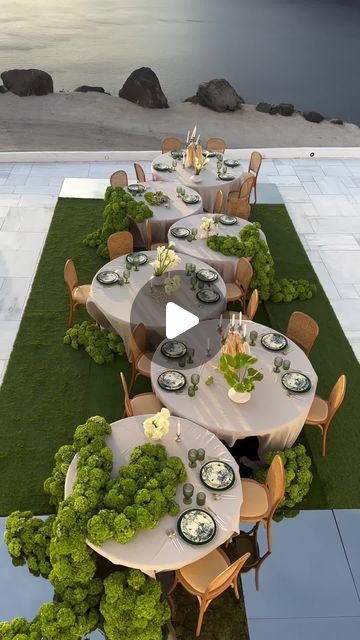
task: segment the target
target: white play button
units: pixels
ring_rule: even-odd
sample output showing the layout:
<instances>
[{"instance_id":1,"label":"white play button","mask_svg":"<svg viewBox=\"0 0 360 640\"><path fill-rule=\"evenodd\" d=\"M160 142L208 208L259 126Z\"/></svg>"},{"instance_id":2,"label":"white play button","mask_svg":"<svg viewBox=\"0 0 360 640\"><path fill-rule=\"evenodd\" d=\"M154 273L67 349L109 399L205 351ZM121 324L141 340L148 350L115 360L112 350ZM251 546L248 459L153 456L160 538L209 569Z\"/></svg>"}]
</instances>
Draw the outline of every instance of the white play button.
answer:
<instances>
[{"instance_id":1,"label":"white play button","mask_svg":"<svg viewBox=\"0 0 360 640\"><path fill-rule=\"evenodd\" d=\"M199 324L199 318L195 315L185 309L174 303L170 302L166 304L166 337L169 339L173 339L190 329Z\"/></svg>"}]
</instances>

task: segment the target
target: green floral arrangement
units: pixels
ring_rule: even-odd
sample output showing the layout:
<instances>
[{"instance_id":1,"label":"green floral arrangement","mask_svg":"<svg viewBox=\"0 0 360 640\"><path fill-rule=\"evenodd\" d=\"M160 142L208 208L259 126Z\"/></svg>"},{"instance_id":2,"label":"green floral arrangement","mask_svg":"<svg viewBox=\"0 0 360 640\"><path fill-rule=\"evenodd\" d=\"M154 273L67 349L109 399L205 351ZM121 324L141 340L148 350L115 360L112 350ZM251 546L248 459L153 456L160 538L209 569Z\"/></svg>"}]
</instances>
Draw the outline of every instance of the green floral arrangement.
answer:
<instances>
[{"instance_id":1,"label":"green floral arrangement","mask_svg":"<svg viewBox=\"0 0 360 640\"><path fill-rule=\"evenodd\" d=\"M100 610L104 618L104 632L108 640L117 640L124 638L131 640L161 640L162 636L161 626L169 619L169 608L166 602L161 600L162 595L160 583L155 580L149 580L140 570L132 570L125 572L112 574L104 580L104 594L101 601Z\"/></svg>"},{"instance_id":2,"label":"green floral arrangement","mask_svg":"<svg viewBox=\"0 0 360 640\"><path fill-rule=\"evenodd\" d=\"M256 357L243 353L236 353L234 356L224 353L220 356L219 367L230 387L236 391L241 393L250 392L254 389L256 382L263 380L263 374L251 366L257 361Z\"/></svg>"},{"instance_id":3,"label":"green floral arrangement","mask_svg":"<svg viewBox=\"0 0 360 640\"><path fill-rule=\"evenodd\" d=\"M273 302L290 302L296 299L304 300L312 298L316 292L316 285L304 280L275 279L275 265L267 244L260 236L261 224L256 222L246 225L239 233L239 237L221 236L211 235L207 241L208 247L227 256L246 257L250 259L253 270L253 275L249 289L250 294L256 288L262 301L269 299Z\"/></svg>"},{"instance_id":4,"label":"green floral arrangement","mask_svg":"<svg viewBox=\"0 0 360 640\"><path fill-rule=\"evenodd\" d=\"M170 201L170 197L163 192L161 191L157 191L155 192L146 192L144 195L145 200L151 205L156 206L156 205L160 205L168 203Z\"/></svg>"},{"instance_id":5,"label":"green floral arrangement","mask_svg":"<svg viewBox=\"0 0 360 640\"><path fill-rule=\"evenodd\" d=\"M295 447L279 451L268 452L265 457L267 468L258 469L254 473L254 478L259 482L264 483L266 479L267 471L273 459L276 455L280 456L284 465L286 482L285 496L274 516L274 520L279 521L286 517L292 517L298 514L298 510L294 510L295 506L302 501L309 491L313 477L311 470L311 460L302 444L297 444Z\"/></svg>"},{"instance_id":6,"label":"green floral arrangement","mask_svg":"<svg viewBox=\"0 0 360 640\"><path fill-rule=\"evenodd\" d=\"M168 458L165 447L159 444L145 444L135 448L131 454L129 464L121 467L116 478L108 483L104 501L105 508L91 518L87 525L88 539L95 544L100 545L110 538L124 544L131 540L138 530L156 527L162 517L167 514L174 516L179 512L179 506L174 499L178 484L185 481L187 476L182 460L176 456Z\"/></svg>"},{"instance_id":7,"label":"green floral arrangement","mask_svg":"<svg viewBox=\"0 0 360 640\"><path fill-rule=\"evenodd\" d=\"M89 321L85 321L80 324L75 325L66 331L64 338L64 344L70 345L76 351L79 347L83 347L90 357L99 365L113 361L116 355L124 355L124 345L122 340L118 335L108 331L100 329L98 325Z\"/></svg>"},{"instance_id":8,"label":"green floral arrangement","mask_svg":"<svg viewBox=\"0 0 360 640\"><path fill-rule=\"evenodd\" d=\"M128 623L129 635L133 640L154 640L161 637L161 626L169 617L168 605L160 601L160 588L157 582L137 571L122 571L120 579L117 571L104 580L98 577L96 555L86 544L87 526L90 519L105 507L104 500L113 484L111 477L113 465L112 453L106 444L105 437L111 433L111 427L101 416L94 416L76 428L72 444L61 447L55 456L55 466L51 475L43 485L57 509L56 515L51 515L44 521L29 512L15 512L8 517L5 538L9 552L15 564L27 563L31 572L48 577L55 590L56 598L53 602L42 605L34 620L29 622L23 618L17 618L10 622L0 622L0 639L5 640L76 640L98 628L106 628L109 639ZM177 462L157 450L156 456L164 463L159 480L163 485L163 495L171 496L169 487L174 477L184 477ZM66 500L63 493L65 477L70 461L77 454L77 475L72 494ZM124 621L125 612L129 612L129 602L133 617L132 623ZM137 460L142 458L141 447L134 451L134 469ZM112 598L116 598L116 608L111 606ZM171 497L166 506L170 510ZM142 470L147 474L145 462Z\"/></svg>"},{"instance_id":9,"label":"green floral arrangement","mask_svg":"<svg viewBox=\"0 0 360 640\"><path fill-rule=\"evenodd\" d=\"M142 201L137 201L126 191L121 187L107 187L105 194L105 206L103 214L103 225L95 231L88 234L83 241L85 245L97 248L97 254L106 259L109 258L107 246L107 240L110 235L119 231L128 230L129 226L128 216L132 218L138 222L142 222L148 218L151 218L153 214L150 208Z\"/></svg>"}]
</instances>

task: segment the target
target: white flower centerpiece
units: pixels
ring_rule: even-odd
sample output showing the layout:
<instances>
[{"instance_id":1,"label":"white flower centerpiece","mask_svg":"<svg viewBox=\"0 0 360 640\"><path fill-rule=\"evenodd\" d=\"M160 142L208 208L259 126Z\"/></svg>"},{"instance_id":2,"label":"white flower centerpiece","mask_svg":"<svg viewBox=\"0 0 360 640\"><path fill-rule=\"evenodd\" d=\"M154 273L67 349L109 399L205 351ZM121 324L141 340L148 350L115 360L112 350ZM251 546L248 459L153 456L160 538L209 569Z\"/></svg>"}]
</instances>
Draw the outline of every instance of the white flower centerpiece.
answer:
<instances>
[{"instance_id":1,"label":"white flower centerpiece","mask_svg":"<svg viewBox=\"0 0 360 640\"><path fill-rule=\"evenodd\" d=\"M213 218L208 217L204 216L202 219L200 226L200 238L208 238L210 234L216 231L216 226Z\"/></svg>"},{"instance_id":2,"label":"white flower centerpiece","mask_svg":"<svg viewBox=\"0 0 360 640\"><path fill-rule=\"evenodd\" d=\"M171 271L175 267L181 262L181 259L172 248L175 246L173 242L169 242L168 246L163 246L157 247L157 254L155 260L149 263L153 267L155 279L156 280L155 284L164 284L164 273ZM169 277L166 282L174 280Z\"/></svg>"},{"instance_id":3,"label":"white flower centerpiece","mask_svg":"<svg viewBox=\"0 0 360 640\"><path fill-rule=\"evenodd\" d=\"M169 421L170 413L168 409L162 408L160 412L151 417L146 419L143 423L144 432L145 436L153 440L159 440L166 435L169 431Z\"/></svg>"}]
</instances>

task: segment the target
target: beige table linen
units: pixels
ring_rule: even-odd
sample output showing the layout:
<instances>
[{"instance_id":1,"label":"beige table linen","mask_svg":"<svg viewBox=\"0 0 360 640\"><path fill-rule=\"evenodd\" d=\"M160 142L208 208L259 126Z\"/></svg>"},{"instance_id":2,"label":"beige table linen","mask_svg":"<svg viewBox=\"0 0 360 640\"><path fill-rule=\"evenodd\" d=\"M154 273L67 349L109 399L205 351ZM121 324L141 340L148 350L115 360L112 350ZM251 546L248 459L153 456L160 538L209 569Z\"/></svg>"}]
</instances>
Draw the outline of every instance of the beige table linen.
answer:
<instances>
[{"instance_id":1,"label":"beige table linen","mask_svg":"<svg viewBox=\"0 0 360 640\"><path fill-rule=\"evenodd\" d=\"M216 304L200 304L196 297L196 291L192 291L190 287L190 278L185 275L185 263L190 262L196 264L197 270L209 267L206 263L179 253L182 260L173 273L182 275L182 287L169 296L165 297L163 291L163 287L153 287L153 291L150 290L150 280L153 275L153 269L149 264L156 257L156 252L143 252L149 256L149 261L146 265L139 267L139 271L130 271L130 284L121 286L117 284L111 285L103 285L98 282L95 276L92 282L90 293L87 303L87 311L102 327L110 329L122 337L126 352L129 358L129 343L133 327L140 322L144 323L147 330L149 339L156 345L165 337L165 310L166 302L173 302L198 316L201 320L218 317L226 305L226 285L220 276L213 287L218 289L222 297ZM106 270L117 271L122 274L126 266L126 257L122 256L104 265L98 272ZM144 294L138 296L142 289Z\"/></svg>"},{"instance_id":2,"label":"beige table linen","mask_svg":"<svg viewBox=\"0 0 360 640\"><path fill-rule=\"evenodd\" d=\"M171 368L171 364L161 355L160 346L153 359L151 369L151 378L153 389L160 400L172 413L185 418L189 417L197 423L208 429L232 446L236 440L251 436L259 436L259 456L262 460L266 452L291 447L301 431L314 397L317 383L317 376L308 358L296 344L289 340L289 349L287 354L283 356L291 361L291 370L300 370L312 380L312 389L307 393L288 396L281 382L281 376L284 372L277 374L273 372L274 358L277 354L262 347L259 339L262 334L273 330L257 323L246 320L247 336L251 330L256 330L259 335L256 347L250 347L250 352L259 359L254 366L263 373L264 379L257 383L249 401L244 404L236 404L228 398L228 385L220 371L216 369L220 356L220 338L217 332L217 322L207 321L180 336L187 345L196 347L194 365L187 365L192 368L181 369L189 382L192 373L199 373L201 377L199 387L195 397L189 397L186 390L180 394L165 391L160 388L157 381L159 375L164 369ZM205 356L207 337L210 337L212 358L207 360ZM213 385L207 386L205 381L210 374L214 379Z\"/></svg>"},{"instance_id":3,"label":"beige table linen","mask_svg":"<svg viewBox=\"0 0 360 640\"><path fill-rule=\"evenodd\" d=\"M204 490L206 494L206 504L204 508L210 507L209 511L215 518L217 525L217 531L213 540L208 544L196 546L187 543L177 535L174 542L165 534L168 529L176 529L177 517L168 515L162 518L156 528L139 531L131 541L126 544L121 544L113 540L105 542L101 547L88 543L91 548L115 564L139 569L151 577L155 577L156 573L180 568L203 557L225 542L234 532L239 533L239 518L242 499L242 492L238 466L228 451L215 435L188 420L181 420L181 440L178 444L175 440L178 418L170 417L170 432L159 442L165 446L169 456L179 456L185 464L188 474L188 481L194 485L194 494L192 505L184 505L183 501L182 484L178 486L176 496L181 512L196 505L196 493ZM205 462L210 457L226 460L234 469L236 477L235 484L223 494L227 499L214 500L212 493L203 486L199 478L200 461L194 469L188 467L187 453L190 448L204 448L206 453ZM113 422L112 427L112 434L106 437L107 443L113 452L114 459L113 474L114 478L120 466L128 463L131 452L136 446L154 441L145 438L142 423L149 416L136 416ZM68 469L65 485L65 497L71 495L76 476L76 455Z\"/></svg>"},{"instance_id":4,"label":"beige table linen","mask_svg":"<svg viewBox=\"0 0 360 640\"><path fill-rule=\"evenodd\" d=\"M144 196L133 196L137 201L146 203L153 212L153 216L150 220L152 232L152 243L167 242L167 233L169 228L174 222L179 221L192 215L203 211L203 206L201 198L199 203L186 205L181 198L177 197L176 190L176 186L182 186L180 182L176 183L161 181L151 182L143 183L146 187L148 192L152 192L161 191L170 197L170 202L166 205L153 206L146 202ZM131 219L131 230L135 238L135 242L136 246L146 246L147 241L146 232L146 223L138 223ZM198 195L194 189L188 188L186 190L187 195Z\"/></svg>"},{"instance_id":5,"label":"beige table linen","mask_svg":"<svg viewBox=\"0 0 360 640\"><path fill-rule=\"evenodd\" d=\"M198 233L198 239L189 242L185 239L180 239L176 238L171 235L171 229L181 224L179 222L174 224L169 228L168 240L174 242L176 250L198 259L202 260L217 271L222 277L225 282L234 282L238 258L235 256L226 256L209 248L206 239L200 238ZM219 224L219 230L218 235L223 236L238 236L241 229L250 224L248 221L239 218L236 225L225 225ZM207 217L213 217L212 214L201 214L199 215L194 215L187 219L182 226L189 228L199 228L204 215ZM264 234L261 230L260 235L265 242L267 240Z\"/></svg>"},{"instance_id":6,"label":"beige table linen","mask_svg":"<svg viewBox=\"0 0 360 640\"><path fill-rule=\"evenodd\" d=\"M152 164L152 171L158 180L167 181L174 181L183 183L186 187L190 187L196 190L202 198L204 209L209 212L213 212L217 193L221 189L224 195L224 200L223 211L225 212L228 195L230 191L239 191L242 180L243 169L241 165L237 167L228 167L227 172L235 176L235 179L230 181L222 181L217 178L217 161L216 157L209 159L209 162L201 173L201 183L194 183L191 178L194 173L194 169L184 168L180 159L177 163L176 171L172 172L159 172L154 169L154 164L163 163L171 166L172 160L170 152L156 157ZM226 154L223 159L226 159Z\"/></svg>"}]
</instances>

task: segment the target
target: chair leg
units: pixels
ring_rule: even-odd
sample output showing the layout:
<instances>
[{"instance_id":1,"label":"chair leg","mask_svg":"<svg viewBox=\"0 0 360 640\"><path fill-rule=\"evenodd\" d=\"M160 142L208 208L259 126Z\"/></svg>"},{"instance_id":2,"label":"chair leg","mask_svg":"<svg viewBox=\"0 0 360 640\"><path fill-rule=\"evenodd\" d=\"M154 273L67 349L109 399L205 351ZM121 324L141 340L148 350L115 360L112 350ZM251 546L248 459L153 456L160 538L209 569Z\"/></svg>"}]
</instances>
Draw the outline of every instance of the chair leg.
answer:
<instances>
[{"instance_id":1,"label":"chair leg","mask_svg":"<svg viewBox=\"0 0 360 640\"><path fill-rule=\"evenodd\" d=\"M178 579L177 572L175 572L174 582L173 583L170 589L167 593L168 596L173 592L178 583Z\"/></svg>"},{"instance_id":2,"label":"chair leg","mask_svg":"<svg viewBox=\"0 0 360 640\"><path fill-rule=\"evenodd\" d=\"M326 455L327 436L327 429L324 429L323 427L322 434L322 456L325 457Z\"/></svg>"},{"instance_id":3,"label":"chair leg","mask_svg":"<svg viewBox=\"0 0 360 640\"><path fill-rule=\"evenodd\" d=\"M255 582L256 590L259 591L259 575L260 565L258 565L255 569Z\"/></svg>"},{"instance_id":4,"label":"chair leg","mask_svg":"<svg viewBox=\"0 0 360 640\"><path fill-rule=\"evenodd\" d=\"M254 189L254 204L256 204L257 200L257 180L255 180Z\"/></svg>"},{"instance_id":5,"label":"chair leg","mask_svg":"<svg viewBox=\"0 0 360 640\"><path fill-rule=\"evenodd\" d=\"M239 575L237 575L234 581L234 591L236 599L239 600L240 598L239 589L238 585Z\"/></svg>"},{"instance_id":6,"label":"chair leg","mask_svg":"<svg viewBox=\"0 0 360 640\"><path fill-rule=\"evenodd\" d=\"M199 613L196 630L196 637L198 637L200 636L203 620L204 615L206 608L206 601L204 600L202 600Z\"/></svg>"},{"instance_id":7,"label":"chair leg","mask_svg":"<svg viewBox=\"0 0 360 640\"><path fill-rule=\"evenodd\" d=\"M272 519L266 521L266 529L268 546L268 550L271 554L272 550Z\"/></svg>"},{"instance_id":8,"label":"chair leg","mask_svg":"<svg viewBox=\"0 0 360 640\"><path fill-rule=\"evenodd\" d=\"M70 300L70 309L69 316L68 327L71 327L73 323L73 319L74 311L75 306L72 300Z\"/></svg>"},{"instance_id":9,"label":"chair leg","mask_svg":"<svg viewBox=\"0 0 360 640\"><path fill-rule=\"evenodd\" d=\"M129 388L129 395L131 396L136 377L136 372L135 365L136 364L132 363L132 373L131 380Z\"/></svg>"}]
</instances>

